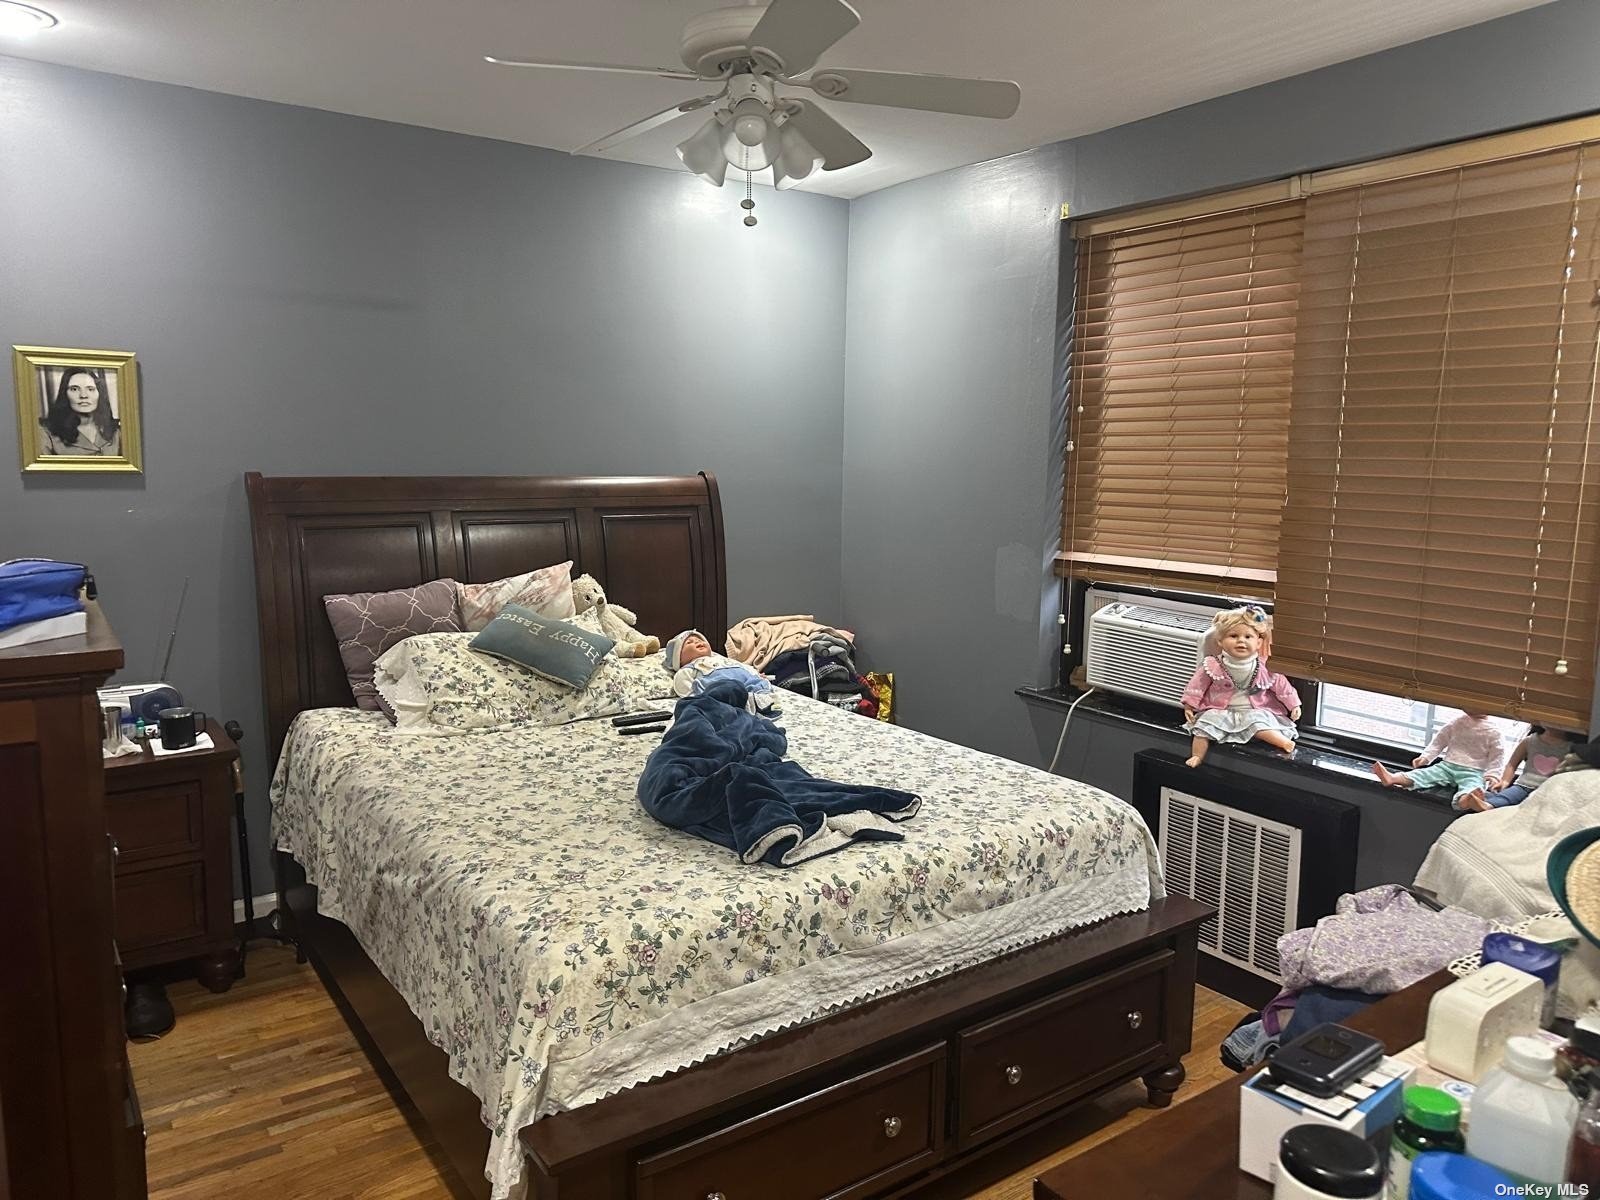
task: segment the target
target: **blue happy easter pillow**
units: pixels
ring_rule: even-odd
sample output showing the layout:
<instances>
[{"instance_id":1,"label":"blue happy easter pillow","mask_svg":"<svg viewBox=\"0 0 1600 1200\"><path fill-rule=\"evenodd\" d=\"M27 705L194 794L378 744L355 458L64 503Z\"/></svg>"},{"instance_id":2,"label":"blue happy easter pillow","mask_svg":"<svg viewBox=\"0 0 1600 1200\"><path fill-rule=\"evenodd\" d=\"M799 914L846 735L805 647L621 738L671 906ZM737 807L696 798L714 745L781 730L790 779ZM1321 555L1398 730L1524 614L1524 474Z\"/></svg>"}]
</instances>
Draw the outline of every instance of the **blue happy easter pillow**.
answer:
<instances>
[{"instance_id":1,"label":"blue happy easter pillow","mask_svg":"<svg viewBox=\"0 0 1600 1200\"><path fill-rule=\"evenodd\" d=\"M469 644L472 649L519 664L551 680L579 690L587 685L614 644L611 639L568 622L543 616L530 609L513 604L506 606Z\"/></svg>"}]
</instances>

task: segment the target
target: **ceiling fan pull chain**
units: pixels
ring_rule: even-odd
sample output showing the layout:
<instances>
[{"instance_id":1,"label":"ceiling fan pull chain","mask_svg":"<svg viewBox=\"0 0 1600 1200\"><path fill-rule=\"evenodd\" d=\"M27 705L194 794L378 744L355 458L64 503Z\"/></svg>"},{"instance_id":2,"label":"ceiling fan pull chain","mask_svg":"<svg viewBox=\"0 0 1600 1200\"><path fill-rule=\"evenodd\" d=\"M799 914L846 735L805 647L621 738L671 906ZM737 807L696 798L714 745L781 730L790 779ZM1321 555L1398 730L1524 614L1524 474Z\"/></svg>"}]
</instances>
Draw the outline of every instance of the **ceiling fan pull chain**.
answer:
<instances>
[{"instance_id":1,"label":"ceiling fan pull chain","mask_svg":"<svg viewBox=\"0 0 1600 1200\"><path fill-rule=\"evenodd\" d=\"M741 202L741 207L747 211L743 221L747 227L754 226L758 223L753 211L755 203L752 194L752 173L748 166L749 147L743 147L741 157L746 178L745 187L745 197Z\"/></svg>"}]
</instances>

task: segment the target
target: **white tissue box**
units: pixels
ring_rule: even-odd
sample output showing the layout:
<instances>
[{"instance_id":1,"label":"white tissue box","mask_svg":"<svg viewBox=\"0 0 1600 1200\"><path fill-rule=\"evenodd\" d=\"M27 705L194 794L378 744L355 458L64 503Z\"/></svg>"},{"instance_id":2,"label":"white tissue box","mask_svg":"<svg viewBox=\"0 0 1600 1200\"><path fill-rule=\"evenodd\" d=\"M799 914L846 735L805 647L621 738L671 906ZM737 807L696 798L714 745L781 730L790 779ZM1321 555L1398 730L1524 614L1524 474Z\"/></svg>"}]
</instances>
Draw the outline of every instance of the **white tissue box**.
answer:
<instances>
[{"instance_id":1,"label":"white tissue box","mask_svg":"<svg viewBox=\"0 0 1600 1200\"><path fill-rule=\"evenodd\" d=\"M1246 1082L1240 1091L1239 1168L1271 1184L1275 1179L1280 1139L1289 1129L1302 1124L1324 1124L1340 1128L1369 1139L1398 1119L1402 1111L1402 1092L1413 1067L1395 1058L1385 1057L1335 1097L1318 1097L1274 1080L1265 1068Z\"/></svg>"},{"instance_id":2,"label":"white tissue box","mask_svg":"<svg viewBox=\"0 0 1600 1200\"><path fill-rule=\"evenodd\" d=\"M1503 963L1490 963L1471 975L1461 978L1435 993L1430 1003L1425 1040L1427 1064L1448 1075L1475 1084L1501 1060L1507 1038L1538 1033L1546 986L1538 978Z\"/></svg>"}]
</instances>

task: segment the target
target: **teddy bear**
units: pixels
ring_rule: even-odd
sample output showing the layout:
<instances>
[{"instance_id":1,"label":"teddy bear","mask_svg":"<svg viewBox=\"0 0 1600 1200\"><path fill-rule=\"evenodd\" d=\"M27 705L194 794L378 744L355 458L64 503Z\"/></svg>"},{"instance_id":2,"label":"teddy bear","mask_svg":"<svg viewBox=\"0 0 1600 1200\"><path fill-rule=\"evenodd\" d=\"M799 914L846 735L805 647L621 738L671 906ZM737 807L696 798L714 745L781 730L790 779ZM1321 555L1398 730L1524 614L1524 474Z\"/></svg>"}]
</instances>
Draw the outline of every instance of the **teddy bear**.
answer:
<instances>
[{"instance_id":1,"label":"teddy bear","mask_svg":"<svg viewBox=\"0 0 1600 1200\"><path fill-rule=\"evenodd\" d=\"M638 619L633 612L619 605L608 603L602 586L591 576L584 574L571 581L576 615L593 609L597 611L602 631L615 642L613 653L619 657L644 657L662 649L658 637L641 634L635 627Z\"/></svg>"}]
</instances>

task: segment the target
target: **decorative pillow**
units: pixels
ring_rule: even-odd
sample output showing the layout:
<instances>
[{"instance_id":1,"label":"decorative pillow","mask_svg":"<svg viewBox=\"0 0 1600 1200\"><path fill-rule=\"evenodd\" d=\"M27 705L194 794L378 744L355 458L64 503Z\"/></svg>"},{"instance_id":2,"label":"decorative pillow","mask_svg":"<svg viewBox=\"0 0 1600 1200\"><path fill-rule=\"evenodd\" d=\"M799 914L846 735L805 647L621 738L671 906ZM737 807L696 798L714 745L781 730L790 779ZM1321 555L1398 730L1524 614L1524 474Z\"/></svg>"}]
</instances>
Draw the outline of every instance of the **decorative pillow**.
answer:
<instances>
[{"instance_id":1,"label":"decorative pillow","mask_svg":"<svg viewBox=\"0 0 1600 1200\"><path fill-rule=\"evenodd\" d=\"M458 631L462 629L455 580L445 579L406 589L384 592L325 595L323 599L357 708L373 711L383 710L393 719L395 714L385 708L373 684L373 667L376 660L392 647L415 634Z\"/></svg>"},{"instance_id":2,"label":"decorative pillow","mask_svg":"<svg viewBox=\"0 0 1600 1200\"><path fill-rule=\"evenodd\" d=\"M554 725L642 709L651 703L641 677L624 669L624 664L612 657L604 657L589 686L578 690L549 680L516 663L477 652L471 648L472 634L456 633L412 637L388 651L375 665L375 685L397 711L397 728L409 732L447 733L501 729L522 725Z\"/></svg>"},{"instance_id":3,"label":"decorative pillow","mask_svg":"<svg viewBox=\"0 0 1600 1200\"><path fill-rule=\"evenodd\" d=\"M585 688L615 643L605 635L584 627L584 623L568 622L545 617L513 603L507 606L470 643L474 650L517 663L546 678L573 688Z\"/></svg>"},{"instance_id":4,"label":"decorative pillow","mask_svg":"<svg viewBox=\"0 0 1600 1200\"><path fill-rule=\"evenodd\" d=\"M544 616L560 619L571 618L576 612L571 579L572 561L487 583L456 584L462 618L461 628L467 631L482 631L508 604L514 604Z\"/></svg>"}]
</instances>

